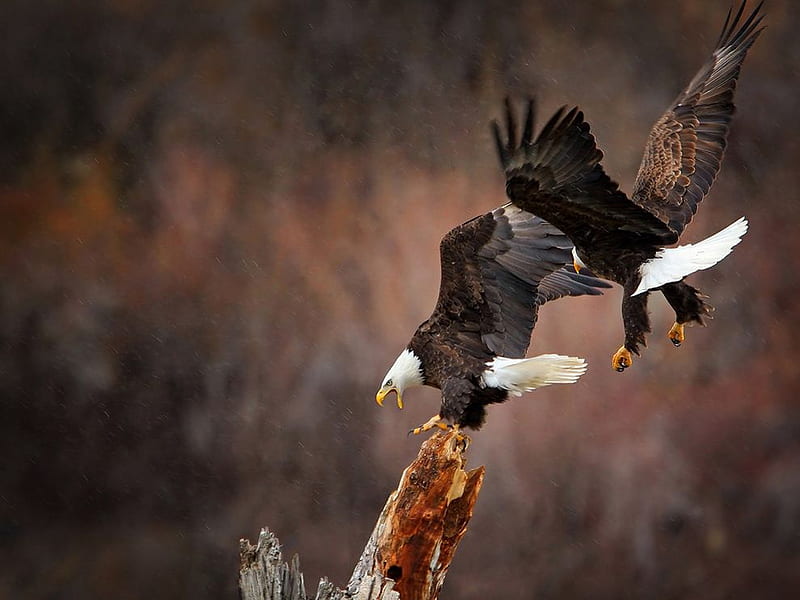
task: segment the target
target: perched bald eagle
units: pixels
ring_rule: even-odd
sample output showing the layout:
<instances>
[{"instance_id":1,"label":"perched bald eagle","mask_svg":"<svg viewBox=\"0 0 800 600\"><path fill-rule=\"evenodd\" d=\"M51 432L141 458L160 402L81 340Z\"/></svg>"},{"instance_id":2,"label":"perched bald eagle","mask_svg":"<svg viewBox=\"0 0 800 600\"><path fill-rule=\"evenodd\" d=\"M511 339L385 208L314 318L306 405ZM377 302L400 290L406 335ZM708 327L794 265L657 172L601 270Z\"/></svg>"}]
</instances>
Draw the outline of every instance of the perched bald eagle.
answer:
<instances>
[{"instance_id":1,"label":"perched bald eagle","mask_svg":"<svg viewBox=\"0 0 800 600\"><path fill-rule=\"evenodd\" d=\"M446 428L446 423L477 429L484 423L486 405L505 401L508 397L555 383L574 383L586 370L584 359L550 354L524 359L539 307L546 302L565 296L596 295L608 284L588 274L574 272L570 265L572 245L564 234L542 219L509 204L467 222L450 231L440 243L441 277L439 296L433 314L421 325L389 370L375 398L379 405L390 392L396 392L398 407L403 408L403 392L412 386L428 385L442 390L440 413L412 432L419 433L435 426Z\"/></svg>"},{"instance_id":2,"label":"perched bald eagle","mask_svg":"<svg viewBox=\"0 0 800 600\"><path fill-rule=\"evenodd\" d=\"M576 270L586 265L599 276L616 282L624 288L622 314L625 333L624 345L612 356L612 368L620 372L632 364L632 353L637 354L651 328L647 311L648 292L659 290L676 313L676 321L667 335L676 347L685 340L684 326L694 322L704 325L703 319L712 310L698 290L684 282L686 275L711 267L728 255L748 229L744 217L718 233L698 243L672 248L664 248L676 243L711 186L720 167L734 106L733 96L742 61L761 30L760 3L739 27L745 3L731 20L731 11L710 59L652 128L630 199L603 171L600 152L581 111L559 109L533 141L534 104L529 101L523 133L517 145L516 123L510 105L506 101L507 135L504 141L496 121L493 126L502 165L505 169L507 194L514 205L541 216L565 233L574 244L573 256ZM553 178L562 181L560 186L552 186Z\"/></svg>"}]
</instances>

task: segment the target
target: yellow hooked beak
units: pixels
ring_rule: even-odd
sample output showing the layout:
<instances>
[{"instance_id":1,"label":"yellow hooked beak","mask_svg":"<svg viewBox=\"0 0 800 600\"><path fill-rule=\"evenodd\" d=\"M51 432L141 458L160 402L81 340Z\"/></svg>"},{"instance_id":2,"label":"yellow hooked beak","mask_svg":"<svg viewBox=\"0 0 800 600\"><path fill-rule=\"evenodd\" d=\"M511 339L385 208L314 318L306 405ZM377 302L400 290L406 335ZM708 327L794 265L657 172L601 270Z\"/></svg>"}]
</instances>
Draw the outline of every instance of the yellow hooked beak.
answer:
<instances>
[{"instance_id":1,"label":"yellow hooked beak","mask_svg":"<svg viewBox=\"0 0 800 600\"><path fill-rule=\"evenodd\" d=\"M383 402L385 398L389 393L394 392L397 394L397 405L399 409L403 409L403 405L401 393L397 388L389 386L384 386L377 392L376 397L376 401L379 406L383 406Z\"/></svg>"}]
</instances>

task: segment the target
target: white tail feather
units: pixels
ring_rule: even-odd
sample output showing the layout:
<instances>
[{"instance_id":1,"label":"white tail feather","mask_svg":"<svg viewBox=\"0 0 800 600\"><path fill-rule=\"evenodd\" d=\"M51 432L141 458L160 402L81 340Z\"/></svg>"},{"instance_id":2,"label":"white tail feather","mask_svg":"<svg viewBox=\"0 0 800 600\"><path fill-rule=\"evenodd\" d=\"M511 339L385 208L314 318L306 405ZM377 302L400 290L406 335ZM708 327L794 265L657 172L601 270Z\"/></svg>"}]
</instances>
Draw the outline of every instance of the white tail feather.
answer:
<instances>
[{"instance_id":1,"label":"white tail feather","mask_svg":"<svg viewBox=\"0 0 800 600\"><path fill-rule=\"evenodd\" d=\"M487 363L487 367L482 376L483 384L488 387L505 389L516 396L521 396L525 392L556 383L575 383L581 375L585 373L587 366L584 359L573 357L551 354L546 354L526 359L514 359L503 357L498 357Z\"/></svg>"},{"instance_id":2,"label":"white tail feather","mask_svg":"<svg viewBox=\"0 0 800 600\"><path fill-rule=\"evenodd\" d=\"M639 285L632 295L634 296L649 290L657 288L667 283L680 281L689 274L712 267L731 253L733 247L737 245L748 229L748 221L743 217L721 231L697 243L659 250L654 258L642 264L640 268L641 280Z\"/></svg>"}]
</instances>

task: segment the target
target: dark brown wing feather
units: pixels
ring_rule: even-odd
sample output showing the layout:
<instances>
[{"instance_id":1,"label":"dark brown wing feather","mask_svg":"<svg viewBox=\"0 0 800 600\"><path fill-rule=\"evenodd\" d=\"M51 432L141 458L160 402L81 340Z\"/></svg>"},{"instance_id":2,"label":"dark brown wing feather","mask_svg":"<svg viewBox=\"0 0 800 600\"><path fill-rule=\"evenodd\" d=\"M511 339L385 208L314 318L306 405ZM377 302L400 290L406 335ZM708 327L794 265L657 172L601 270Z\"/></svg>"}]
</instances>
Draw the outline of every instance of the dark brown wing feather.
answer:
<instances>
[{"instance_id":1,"label":"dark brown wing feather","mask_svg":"<svg viewBox=\"0 0 800 600\"><path fill-rule=\"evenodd\" d=\"M583 269L577 274L572 266L566 266L548 275L540 282L537 292L537 306L567 296L577 296L587 294L595 295L599 293L595 288L601 287L606 288L612 288L611 284L598 279L589 269Z\"/></svg>"},{"instance_id":2,"label":"dark brown wing feather","mask_svg":"<svg viewBox=\"0 0 800 600\"><path fill-rule=\"evenodd\" d=\"M599 294L608 284L593 277L560 270L571 261L571 244L565 235L540 218L508 204L451 230L443 239L440 246L442 273L439 297L432 317L421 327L425 330L443 332L455 343L474 356L485 354L487 347L493 354L511 357L523 357L528 348L539 305L545 301L568 295Z\"/></svg>"},{"instance_id":3,"label":"dark brown wing feather","mask_svg":"<svg viewBox=\"0 0 800 600\"><path fill-rule=\"evenodd\" d=\"M759 27L763 17L759 13L763 2L758 5L739 27L745 4L744 1L732 20L729 13L714 52L689 84L652 128L636 180L632 197L634 202L655 214L679 235L695 214L698 205L709 190L719 170L734 109L733 97L741 66L748 50L763 29Z\"/></svg>"},{"instance_id":4,"label":"dark brown wing feather","mask_svg":"<svg viewBox=\"0 0 800 600\"><path fill-rule=\"evenodd\" d=\"M537 214L565 233L579 248L608 247L624 247L632 243L669 244L678 238L667 226L651 213L631 201L605 173L600 163L602 155L581 112L574 108L568 112L563 108L556 112L536 138L532 139L534 102L529 100L523 134L518 144L515 119L507 100L507 138L504 142L498 123L494 122L493 127L501 162L506 174L506 191L513 204L527 211Z\"/></svg>"}]
</instances>

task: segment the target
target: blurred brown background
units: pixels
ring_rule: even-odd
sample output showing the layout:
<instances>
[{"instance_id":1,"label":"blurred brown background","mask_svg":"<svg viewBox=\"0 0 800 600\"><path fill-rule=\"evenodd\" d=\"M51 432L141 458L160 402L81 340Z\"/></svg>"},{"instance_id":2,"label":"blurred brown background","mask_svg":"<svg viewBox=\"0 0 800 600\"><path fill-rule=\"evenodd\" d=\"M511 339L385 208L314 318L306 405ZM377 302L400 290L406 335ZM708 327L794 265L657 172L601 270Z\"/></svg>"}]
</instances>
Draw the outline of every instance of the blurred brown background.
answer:
<instances>
[{"instance_id":1,"label":"blurred brown background","mask_svg":"<svg viewBox=\"0 0 800 600\"><path fill-rule=\"evenodd\" d=\"M239 540L268 525L301 560L310 590L323 574L344 585L389 491L420 445L405 433L435 412L439 395L431 389L409 392L406 411L374 405L374 393L386 369L433 306L438 286L438 242L448 228L504 202L504 189L487 126L506 94L539 96L542 120L559 104L579 103L606 153L605 169L629 191L650 125L709 55L728 9L727 1L440 2L56 1L2 2L0 124L0 598L234 598ZM752 230L719 267L692 277L718 308L710 328L689 330L687 343L676 351L665 338L673 317L660 297L651 300L654 332L644 356L624 376L610 371L610 356L622 341L618 288L599 298L567 299L544 308L530 351L584 355L592 367L577 385L548 388L493 409L470 449L470 464L488 466L475 517L445 584L444 599L535 598L779 598L800 586L800 444L798 167L799 9L791 0L770 0L766 29L745 63L737 96L738 110L722 172L686 238L694 242L747 214Z\"/></svg>"}]
</instances>

